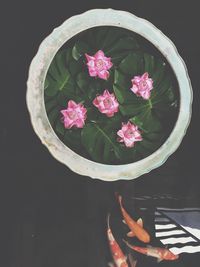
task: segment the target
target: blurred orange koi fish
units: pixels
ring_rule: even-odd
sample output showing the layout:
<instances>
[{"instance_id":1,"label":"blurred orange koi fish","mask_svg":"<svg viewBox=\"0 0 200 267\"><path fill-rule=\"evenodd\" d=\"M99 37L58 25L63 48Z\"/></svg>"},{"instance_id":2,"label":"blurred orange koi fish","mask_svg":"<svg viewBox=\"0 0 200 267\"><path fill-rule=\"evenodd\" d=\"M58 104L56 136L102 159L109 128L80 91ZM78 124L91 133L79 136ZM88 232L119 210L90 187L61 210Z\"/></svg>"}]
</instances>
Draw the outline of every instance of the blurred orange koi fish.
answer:
<instances>
[{"instance_id":1,"label":"blurred orange koi fish","mask_svg":"<svg viewBox=\"0 0 200 267\"><path fill-rule=\"evenodd\" d=\"M165 248L153 247L150 246L146 247L140 247L129 244L128 242L124 240L124 241L127 245L129 247L133 250L145 255L157 258L158 263L159 262L163 260L175 260L179 258L179 255L176 255L174 254L169 250Z\"/></svg>"},{"instance_id":2,"label":"blurred orange koi fish","mask_svg":"<svg viewBox=\"0 0 200 267\"><path fill-rule=\"evenodd\" d=\"M139 240L145 243L149 243L150 241L150 236L147 231L143 228L143 221L140 217L137 222L132 219L131 217L124 208L122 204L122 198L119 194L118 197L118 198L121 210L124 220L124 221L128 226L131 231L127 234L128 237L132 237L136 236Z\"/></svg>"},{"instance_id":3,"label":"blurred orange koi fish","mask_svg":"<svg viewBox=\"0 0 200 267\"><path fill-rule=\"evenodd\" d=\"M107 235L111 252L112 254L113 259L115 263L116 267L128 267L127 259L120 247L116 241L113 235L110 227L109 222L110 215L108 215L107 221L108 226L107 227Z\"/></svg>"}]
</instances>

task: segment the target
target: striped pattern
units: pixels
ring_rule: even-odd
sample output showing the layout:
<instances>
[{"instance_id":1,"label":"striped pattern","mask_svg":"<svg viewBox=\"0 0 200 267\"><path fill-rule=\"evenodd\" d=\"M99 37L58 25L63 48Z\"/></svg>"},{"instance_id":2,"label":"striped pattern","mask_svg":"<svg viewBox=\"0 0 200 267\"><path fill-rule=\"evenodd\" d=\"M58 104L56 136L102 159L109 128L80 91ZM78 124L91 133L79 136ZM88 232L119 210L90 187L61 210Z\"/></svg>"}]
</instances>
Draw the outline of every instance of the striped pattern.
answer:
<instances>
[{"instance_id":1,"label":"striped pattern","mask_svg":"<svg viewBox=\"0 0 200 267\"><path fill-rule=\"evenodd\" d=\"M183 253L195 253L200 252L200 208L189 208L179 209L161 208L161 207L156 209L155 214L155 236L160 240L162 244L168 247L170 251L174 253L175 255ZM195 219L199 221L191 221L195 218Z\"/></svg>"}]
</instances>

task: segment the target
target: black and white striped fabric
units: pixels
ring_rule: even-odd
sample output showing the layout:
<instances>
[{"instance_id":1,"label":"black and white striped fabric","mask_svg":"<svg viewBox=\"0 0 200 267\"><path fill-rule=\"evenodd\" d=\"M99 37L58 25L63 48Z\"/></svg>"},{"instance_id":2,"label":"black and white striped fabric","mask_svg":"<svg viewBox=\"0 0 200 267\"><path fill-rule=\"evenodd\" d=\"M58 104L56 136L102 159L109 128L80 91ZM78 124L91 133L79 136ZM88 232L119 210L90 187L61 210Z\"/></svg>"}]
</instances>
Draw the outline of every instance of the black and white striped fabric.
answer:
<instances>
[{"instance_id":1,"label":"black and white striped fabric","mask_svg":"<svg viewBox=\"0 0 200 267\"><path fill-rule=\"evenodd\" d=\"M200 252L200 208L189 208L177 209L163 208L159 207L161 208L156 208L155 215L155 234L157 238L161 241L163 245L167 246L169 250L175 254L175 255L183 253L193 253Z\"/></svg>"}]
</instances>

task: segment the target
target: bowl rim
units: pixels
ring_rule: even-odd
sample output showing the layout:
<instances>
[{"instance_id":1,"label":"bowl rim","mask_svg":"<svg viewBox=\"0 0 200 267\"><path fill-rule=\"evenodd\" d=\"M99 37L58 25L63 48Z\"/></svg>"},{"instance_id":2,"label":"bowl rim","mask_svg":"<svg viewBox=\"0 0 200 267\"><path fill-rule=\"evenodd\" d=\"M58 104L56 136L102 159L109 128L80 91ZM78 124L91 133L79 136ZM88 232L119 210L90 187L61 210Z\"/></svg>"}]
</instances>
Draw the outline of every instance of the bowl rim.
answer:
<instances>
[{"instance_id":1,"label":"bowl rim","mask_svg":"<svg viewBox=\"0 0 200 267\"><path fill-rule=\"evenodd\" d=\"M191 119L193 94L190 80L185 63L179 54L173 42L151 23L146 20L126 11L110 9L93 9L72 17L68 19L60 26L54 29L52 33L43 40L37 52L30 65L27 83L27 88L26 101L32 125L41 142L47 147L52 156L75 172L82 175L106 181L125 180L136 178L160 166L167 160L170 155L176 151L185 135ZM134 163L119 165L111 165L99 163L87 159L74 152L63 143L58 137L51 126L47 116L44 101L44 83L47 71L52 60L57 52L62 46L65 43L74 36L81 32L99 26L112 26L124 28L134 32L142 36L155 46L163 55L170 65L177 79L179 86L180 104L178 118L172 131L166 141L154 152L147 157Z\"/></svg>"}]
</instances>

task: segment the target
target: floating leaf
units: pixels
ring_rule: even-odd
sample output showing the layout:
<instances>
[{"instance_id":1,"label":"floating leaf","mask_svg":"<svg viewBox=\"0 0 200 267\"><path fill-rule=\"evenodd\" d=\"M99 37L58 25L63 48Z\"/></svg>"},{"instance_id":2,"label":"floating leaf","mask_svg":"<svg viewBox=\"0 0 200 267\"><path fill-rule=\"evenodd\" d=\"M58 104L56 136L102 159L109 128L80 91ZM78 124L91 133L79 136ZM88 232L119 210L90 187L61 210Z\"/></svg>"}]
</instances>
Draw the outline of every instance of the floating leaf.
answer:
<instances>
[{"instance_id":1,"label":"floating leaf","mask_svg":"<svg viewBox=\"0 0 200 267\"><path fill-rule=\"evenodd\" d=\"M53 127L54 127L55 123L56 119L57 121L58 116L60 116L60 111L58 107L55 108L48 113L48 117L50 122Z\"/></svg>"},{"instance_id":2,"label":"floating leaf","mask_svg":"<svg viewBox=\"0 0 200 267\"><path fill-rule=\"evenodd\" d=\"M73 93L74 87L74 83L70 73L65 64L65 51L60 51L62 52L58 52L51 64L47 74L48 85L45 90L45 94L49 96L55 96L59 91L63 91L66 96L69 93Z\"/></svg>"},{"instance_id":3,"label":"floating leaf","mask_svg":"<svg viewBox=\"0 0 200 267\"><path fill-rule=\"evenodd\" d=\"M140 53L131 53L123 60L122 60L119 66L119 69L124 73L132 76L133 77L135 75L141 74L142 65L143 61L143 59Z\"/></svg>"},{"instance_id":4,"label":"floating leaf","mask_svg":"<svg viewBox=\"0 0 200 267\"><path fill-rule=\"evenodd\" d=\"M48 79L45 79L44 87L44 91L49 85L49 83Z\"/></svg>"},{"instance_id":5,"label":"floating leaf","mask_svg":"<svg viewBox=\"0 0 200 267\"><path fill-rule=\"evenodd\" d=\"M50 99L47 103L46 101L46 110L48 114L52 109L56 107L58 103L57 104L57 99L56 98L52 98L54 99Z\"/></svg>"},{"instance_id":6,"label":"floating leaf","mask_svg":"<svg viewBox=\"0 0 200 267\"><path fill-rule=\"evenodd\" d=\"M115 45L123 36L123 38L128 37L126 36L131 34L127 32L128 31L122 28L108 28L108 30L105 36L104 37L103 41L101 45L101 49L105 50L106 51L113 47L113 45Z\"/></svg>"},{"instance_id":7,"label":"floating leaf","mask_svg":"<svg viewBox=\"0 0 200 267\"><path fill-rule=\"evenodd\" d=\"M119 161L120 157L120 148L113 137L109 129L93 123L88 123L83 129L81 134L82 138L82 143L85 148L94 161L98 161L105 162L104 155L108 161L109 157L111 161L115 156ZM104 154L104 147L106 147L106 151Z\"/></svg>"},{"instance_id":8,"label":"floating leaf","mask_svg":"<svg viewBox=\"0 0 200 267\"><path fill-rule=\"evenodd\" d=\"M120 104L123 104L125 99L123 94L122 91L123 90L121 90L115 85L114 84L113 88L115 95L117 99Z\"/></svg>"},{"instance_id":9,"label":"floating leaf","mask_svg":"<svg viewBox=\"0 0 200 267\"><path fill-rule=\"evenodd\" d=\"M149 108L142 112L138 115L130 119L130 121L134 123L139 126L139 128L146 132L157 132L161 131L162 127L160 122L153 113L151 109Z\"/></svg>"},{"instance_id":10,"label":"floating leaf","mask_svg":"<svg viewBox=\"0 0 200 267\"><path fill-rule=\"evenodd\" d=\"M120 106L120 110L122 114L122 115L127 116L134 116L141 112L144 112L146 108L146 104L144 103L145 104L138 103L133 104L121 105Z\"/></svg>"},{"instance_id":11,"label":"floating leaf","mask_svg":"<svg viewBox=\"0 0 200 267\"><path fill-rule=\"evenodd\" d=\"M63 140L65 144L73 149L77 150L81 150L82 146L81 145L81 131L82 129L73 128L71 129L66 129L65 132Z\"/></svg>"},{"instance_id":12,"label":"floating leaf","mask_svg":"<svg viewBox=\"0 0 200 267\"><path fill-rule=\"evenodd\" d=\"M81 41L78 41L74 46L72 50L72 55L75 60L79 60L81 56L82 57L85 53L89 52L89 48L87 44Z\"/></svg>"},{"instance_id":13,"label":"floating leaf","mask_svg":"<svg viewBox=\"0 0 200 267\"><path fill-rule=\"evenodd\" d=\"M108 52L107 50L107 54L112 57L114 55L123 51L124 52L126 50L137 50L138 48L138 44L135 38L131 37L125 37L127 38L122 38L117 41L112 47Z\"/></svg>"},{"instance_id":14,"label":"floating leaf","mask_svg":"<svg viewBox=\"0 0 200 267\"><path fill-rule=\"evenodd\" d=\"M108 33L109 29L108 27L104 27L96 29L96 32L93 33L93 40L95 35L95 45L97 49L95 50L101 50L103 49L103 45L106 37Z\"/></svg>"},{"instance_id":15,"label":"floating leaf","mask_svg":"<svg viewBox=\"0 0 200 267\"><path fill-rule=\"evenodd\" d=\"M63 136L65 134L65 130L64 125L61 121L61 115L57 120L55 128L57 133L61 134Z\"/></svg>"},{"instance_id":16,"label":"floating leaf","mask_svg":"<svg viewBox=\"0 0 200 267\"><path fill-rule=\"evenodd\" d=\"M155 60L154 56L153 56L149 54L145 53L144 56L144 72L148 72L151 78L152 74L153 76L155 65Z\"/></svg>"},{"instance_id":17,"label":"floating leaf","mask_svg":"<svg viewBox=\"0 0 200 267\"><path fill-rule=\"evenodd\" d=\"M116 69L114 73L114 84L115 84L125 90L130 89L131 87L131 83L130 79L129 79L123 74L118 70Z\"/></svg>"},{"instance_id":18,"label":"floating leaf","mask_svg":"<svg viewBox=\"0 0 200 267\"><path fill-rule=\"evenodd\" d=\"M66 51L65 57L65 61L67 65L68 67L70 63L70 62L74 60L74 59L72 55L72 49L70 48L69 47Z\"/></svg>"},{"instance_id":19,"label":"floating leaf","mask_svg":"<svg viewBox=\"0 0 200 267\"><path fill-rule=\"evenodd\" d=\"M130 53L130 50L127 50L127 51L119 53L114 54L116 53L114 53L112 54L111 59L112 63L116 66Z\"/></svg>"},{"instance_id":20,"label":"floating leaf","mask_svg":"<svg viewBox=\"0 0 200 267\"><path fill-rule=\"evenodd\" d=\"M166 65L164 61L163 63L163 61L159 59L160 60L156 60L155 65L155 69L153 74L151 78L153 79L153 84L154 88L157 88L158 87L160 83L163 79L165 73Z\"/></svg>"},{"instance_id":21,"label":"floating leaf","mask_svg":"<svg viewBox=\"0 0 200 267\"><path fill-rule=\"evenodd\" d=\"M79 87L83 90L87 89L87 88L89 85L89 78L88 74L84 73L86 72L82 72L80 73L79 73L76 79L76 81Z\"/></svg>"},{"instance_id":22,"label":"floating leaf","mask_svg":"<svg viewBox=\"0 0 200 267\"><path fill-rule=\"evenodd\" d=\"M83 71L84 68L83 67L82 63L78 61L72 60L69 64L69 70L72 76L76 76L79 72Z\"/></svg>"}]
</instances>

